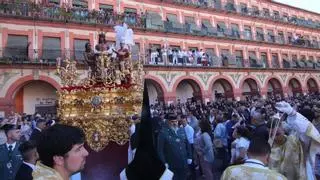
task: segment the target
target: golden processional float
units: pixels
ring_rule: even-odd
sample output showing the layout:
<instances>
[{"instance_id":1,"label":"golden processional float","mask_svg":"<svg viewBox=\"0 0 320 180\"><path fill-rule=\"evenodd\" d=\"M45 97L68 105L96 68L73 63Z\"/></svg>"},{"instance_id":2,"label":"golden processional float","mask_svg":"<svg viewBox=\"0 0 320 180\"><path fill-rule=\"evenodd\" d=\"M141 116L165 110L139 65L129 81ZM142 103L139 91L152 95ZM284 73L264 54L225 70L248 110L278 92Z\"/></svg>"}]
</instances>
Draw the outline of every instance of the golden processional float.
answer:
<instances>
[{"instance_id":1,"label":"golden processional float","mask_svg":"<svg viewBox=\"0 0 320 180\"><path fill-rule=\"evenodd\" d=\"M128 142L130 137L129 128L132 123L131 117L136 114L140 114L142 105L143 77L144 76L143 65L140 61L132 61L130 50L133 43L133 32L124 25L115 27L117 36L116 46L107 47L104 33L100 33L98 43L93 51L89 43L86 44L84 53L85 61L89 69L87 77L79 80L80 74L77 69L76 61L67 59L63 60L57 60L57 72L60 77L63 86L58 94L58 113L61 123L79 127L83 129L85 133L87 143L91 149L97 152L103 149L112 141L120 145L123 145Z\"/></svg>"}]
</instances>

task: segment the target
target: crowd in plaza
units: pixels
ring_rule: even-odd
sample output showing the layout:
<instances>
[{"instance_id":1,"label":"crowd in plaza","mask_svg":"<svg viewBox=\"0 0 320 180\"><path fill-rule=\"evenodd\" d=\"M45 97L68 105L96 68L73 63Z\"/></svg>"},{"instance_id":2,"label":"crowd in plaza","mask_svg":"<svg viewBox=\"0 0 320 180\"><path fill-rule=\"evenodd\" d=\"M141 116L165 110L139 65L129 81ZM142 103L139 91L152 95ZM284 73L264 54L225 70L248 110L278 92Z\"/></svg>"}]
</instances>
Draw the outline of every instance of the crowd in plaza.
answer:
<instances>
[{"instance_id":1,"label":"crowd in plaza","mask_svg":"<svg viewBox=\"0 0 320 180\"><path fill-rule=\"evenodd\" d=\"M316 130L315 134L319 136L320 126L320 94L314 94L305 96L282 98L278 96L271 96L266 99L255 97L249 97L245 100L236 101L217 96L216 100L205 104L194 98L189 98L184 104L178 99L176 103L167 105L159 101L149 106L152 117L152 121L154 145L161 160L174 174L174 179L194 179L201 178L210 180L215 179L228 179L237 165L255 162L257 166L261 166L265 169L269 168L273 170L270 176L282 179L304 179L313 174L320 175L319 155L317 155L315 168L313 172L309 172L304 157L309 156L309 149L305 149L305 143L315 140L311 138L307 141L300 136L309 137L308 132L299 130L287 121L280 122L280 119L294 117L303 124L308 125L312 123ZM49 146L43 138L43 133L55 127L58 121L54 116L37 114L31 115L13 113L9 116L1 118L0 153L1 164L0 168L2 179L19 179L22 170L25 166L34 167L39 157L36 152L36 147ZM48 149L40 149L40 158L42 162ZM302 114L306 121L296 118L297 114ZM129 150L135 150L136 144L132 143ZM263 153L259 150L256 146L264 147ZM289 103L279 106L280 101ZM270 159L266 160L261 159L264 155ZM84 157L88 155L84 149ZM134 125L135 129L140 123ZM137 133L131 128L133 134Z\"/></svg>"},{"instance_id":2,"label":"crowd in plaza","mask_svg":"<svg viewBox=\"0 0 320 180\"><path fill-rule=\"evenodd\" d=\"M304 140L298 139L301 134L297 135L298 127L293 127L284 121L280 122L279 114L283 119L282 115L291 112L281 113L276 102L286 101L293 111L301 114L308 120L301 123L312 123L319 132L320 130L320 98L319 94L315 94L298 97L282 98L279 96L273 96L266 99L262 99L257 97L239 101L228 100L221 97L212 102L205 104L194 98L189 98L184 104L178 100L176 104L165 105L163 102L158 102L150 106L153 119L154 144L161 159L174 174L174 179L195 179L200 176L204 179L229 179L226 168L233 165L246 164L252 161L262 164L264 168L269 166L269 168L278 172L278 178L269 178L272 179L285 179L284 176L288 179L306 179L310 174L306 172L306 166L302 156L308 156L308 151L300 151L303 147ZM271 158L267 161L253 160L252 151L250 157L249 147L251 140L256 142L254 144L271 150L265 153ZM319 154L317 160L316 173L319 179L320 172ZM271 137L274 132L273 145L269 146ZM275 129L275 122L280 123L279 128ZM291 142L295 148L288 147ZM256 149L250 149L253 151L259 151ZM265 144L261 144L264 140ZM135 149L134 145L131 149ZM256 138L259 138L258 143Z\"/></svg>"}]
</instances>

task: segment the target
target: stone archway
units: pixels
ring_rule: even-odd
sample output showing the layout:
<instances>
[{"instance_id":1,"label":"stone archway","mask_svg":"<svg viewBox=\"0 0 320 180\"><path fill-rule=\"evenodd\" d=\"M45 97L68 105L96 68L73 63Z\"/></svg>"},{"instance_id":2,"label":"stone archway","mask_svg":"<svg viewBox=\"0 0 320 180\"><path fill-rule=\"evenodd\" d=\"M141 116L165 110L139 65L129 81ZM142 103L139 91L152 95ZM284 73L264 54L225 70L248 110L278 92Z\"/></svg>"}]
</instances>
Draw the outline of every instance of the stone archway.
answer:
<instances>
[{"instance_id":1,"label":"stone archway","mask_svg":"<svg viewBox=\"0 0 320 180\"><path fill-rule=\"evenodd\" d=\"M267 84L267 88L268 96L278 96L283 97L283 89L281 84L279 80L275 78L271 78L268 82Z\"/></svg>"},{"instance_id":2,"label":"stone archway","mask_svg":"<svg viewBox=\"0 0 320 180\"><path fill-rule=\"evenodd\" d=\"M189 98L193 98L195 100L202 100L202 94L200 86L197 82L191 79L185 79L181 81L180 81L178 85L177 84L176 93L176 98L177 100L180 99L180 102L185 103Z\"/></svg>"},{"instance_id":3,"label":"stone archway","mask_svg":"<svg viewBox=\"0 0 320 180\"><path fill-rule=\"evenodd\" d=\"M244 80L242 87L242 95L246 97L250 97L259 96L260 94L259 92L260 90L257 83L254 79L250 78L248 78Z\"/></svg>"},{"instance_id":4,"label":"stone archway","mask_svg":"<svg viewBox=\"0 0 320 180\"><path fill-rule=\"evenodd\" d=\"M288 85L288 95L291 96L295 96L302 95L302 86L300 82L295 78L293 78L289 80Z\"/></svg>"},{"instance_id":5,"label":"stone archway","mask_svg":"<svg viewBox=\"0 0 320 180\"><path fill-rule=\"evenodd\" d=\"M56 114L56 109L57 93L56 95L57 90L54 86L47 82L39 80L32 80L25 83L21 86L15 90L13 94L14 106L15 111L19 113L33 114L37 112L43 115L44 114Z\"/></svg>"},{"instance_id":6,"label":"stone archway","mask_svg":"<svg viewBox=\"0 0 320 180\"><path fill-rule=\"evenodd\" d=\"M318 93L319 92L319 88L317 83L313 78L309 78L311 79L308 79L307 84L308 92L311 93Z\"/></svg>"},{"instance_id":7,"label":"stone archway","mask_svg":"<svg viewBox=\"0 0 320 180\"><path fill-rule=\"evenodd\" d=\"M213 83L212 88L212 99L222 98L233 99L234 97L233 89L231 84L226 80L222 78L220 79L218 79Z\"/></svg>"},{"instance_id":8,"label":"stone archway","mask_svg":"<svg viewBox=\"0 0 320 180\"><path fill-rule=\"evenodd\" d=\"M148 91L150 104L155 104L159 102L164 102L164 91L159 83L154 80L150 79L145 79Z\"/></svg>"}]
</instances>

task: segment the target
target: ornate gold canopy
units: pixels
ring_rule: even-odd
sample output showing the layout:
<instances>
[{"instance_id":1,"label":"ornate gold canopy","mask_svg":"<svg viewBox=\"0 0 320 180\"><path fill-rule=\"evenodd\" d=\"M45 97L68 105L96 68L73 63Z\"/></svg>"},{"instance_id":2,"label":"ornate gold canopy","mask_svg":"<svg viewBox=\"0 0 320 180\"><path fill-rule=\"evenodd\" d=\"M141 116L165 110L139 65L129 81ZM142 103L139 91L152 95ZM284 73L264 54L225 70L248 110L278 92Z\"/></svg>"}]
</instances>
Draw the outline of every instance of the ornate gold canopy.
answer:
<instances>
[{"instance_id":1,"label":"ornate gold canopy","mask_svg":"<svg viewBox=\"0 0 320 180\"><path fill-rule=\"evenodd\" d=\"M59 93L58 110L58 115L62 123L79 127L83 129L86 135L87 143L94 151L99 151L106 147L110 141L115 142L120 145L125 144L130 139L129 128L132 123L131 116L136 114L140 114L142 102L143 78L144 73L140 62L133 62L129 55L123 59L112 58L107 52L97 52L88 60L91 64L93 68L89 70L88 77L83 79L79 79L80 74L78 72L76 62L66 59L62 63L58 63L57 71L62 81L63 87ZM86 53L94 53L89 51Z\"/></svg>"}]
</instances>

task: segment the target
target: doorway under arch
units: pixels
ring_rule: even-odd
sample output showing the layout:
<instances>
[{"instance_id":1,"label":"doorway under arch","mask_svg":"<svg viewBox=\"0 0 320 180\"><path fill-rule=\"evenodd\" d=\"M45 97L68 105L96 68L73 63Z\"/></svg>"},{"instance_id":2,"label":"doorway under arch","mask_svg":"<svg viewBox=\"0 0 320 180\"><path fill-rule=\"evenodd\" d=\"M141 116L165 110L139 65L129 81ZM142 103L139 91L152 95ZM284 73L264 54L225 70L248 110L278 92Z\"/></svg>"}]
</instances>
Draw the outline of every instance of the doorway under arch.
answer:
<instances>
[{"instance_id":1,"label":"doorway under arch","mask_svg":"<svg viewBox=\"0 0 320 180\"><path fill-rule=\"evenodd\" d=\"M291 96L297 96L302 95L302 88L301 83L295 78L293 78L289 80L288 87L288 95Z\"/></svg>"},{"instance_id":2,"label":"doorway under arch","mask_svg":"<svg viewBox=\"0 0 320 180\"><path fill-rule=\"evenodd\" d=\"M150 104L155 104L160 102L164 102L164 92L160 84L154 80L150 79L145 79L148 91Z\"/></svg>"},{"instance_id":3,"label":"doorway under arch","mask_svg":"<svg viewBox=\"0 0 320 180\"><path fill-rule=\"evenodd\" d=\"M234 97L233 89L231 83L230 84L227 80L220 78L222 79L218 79L213 83L212 88L212 99L214 99L215 100L220 98L233 99Z\"/></svg>"},{"instance_id":4,"label":"doorway under arch","mask_svg":"<svg viewBox=\"0 0 320 180\"><path fill-rule=\"evenodd\" d=\"M55 115L56 113L57 90L54 86L47 82L39 80L32 80L20 87L16 90L13 96L15 107L15 111L18 113L34 114L36 112L42 115L46 114L50 114Z\"/></svg>"},{"instance_id":5,"label":"doorway under arch","mask_svg":"<svg viewBox=\"0 0 320 180\"><path fill-rule=\"evenodd\" d=\"M260 95L259 91L260 91L257 83L254 79L250 78L246 79L245 79L244 83L243 81L242 90L242 95L245 97L253 97L258 96Z\"/></svg>"},{"instance_id":6,"label":"doorway under arch","mask_svg":"<svg viewBox=\"0 0 320 180\"><path fill-rule=\"evenodd\" d=\"M319 92L319 88L317 83L313 78L309 78L311 79L308 79L307 84L308 92L311 93L318 93Z\"/></svg>"},{"instance_id":7,"label":"doorway under arch","mask_svg":"<svg viewBox=\"0 0 320 180\"><path fill-rule=\"evenodd\" d=\"M280 82L280 81L275 78L271 78L268 82L267 84L268 92L268 96L278 96L283 97L283 91L282 86Z\"/></svg>"},{"instance_id":8,"label":"doorway under arch","mask_svg":"<svg viewBox=\"0 0 320 180\"><path fill-rule=\"evenodd\" d=\"M188 102L186 101L191 98L194 100L202 100L202 94L200 86L197 82L191 79L185 79L181 81L180 81L178 85L177 84L176 93L176 99L178 100L182 103Z\"/></svg>"}]
</instances>

